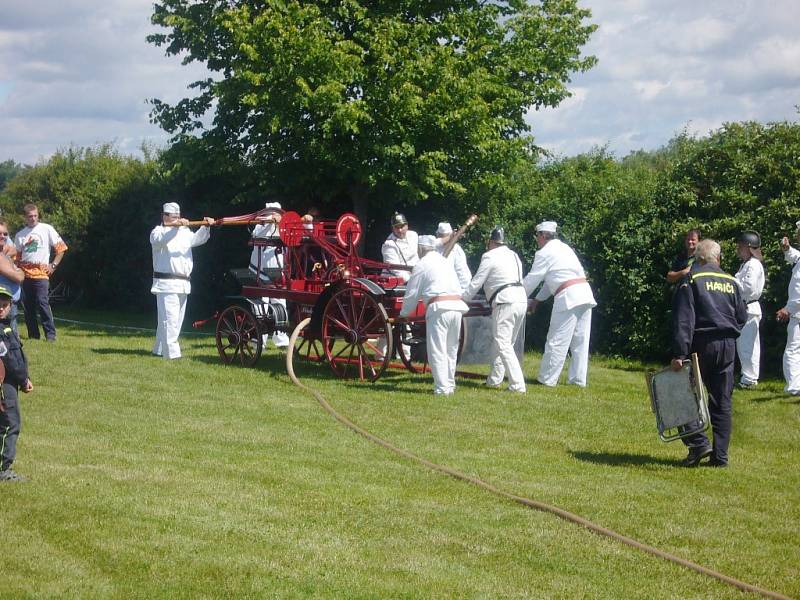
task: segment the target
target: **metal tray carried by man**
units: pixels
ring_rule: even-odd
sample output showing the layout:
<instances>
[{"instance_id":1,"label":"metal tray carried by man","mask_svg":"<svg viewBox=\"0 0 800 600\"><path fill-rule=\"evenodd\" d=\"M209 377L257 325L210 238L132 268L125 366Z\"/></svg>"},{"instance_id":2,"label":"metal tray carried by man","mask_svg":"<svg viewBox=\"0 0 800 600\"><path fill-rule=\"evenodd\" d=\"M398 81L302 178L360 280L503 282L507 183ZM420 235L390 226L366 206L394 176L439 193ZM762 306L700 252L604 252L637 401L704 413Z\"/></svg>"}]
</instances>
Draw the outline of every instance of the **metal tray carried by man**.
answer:
<instances>
[{"instance_id":1,"label":"metal tray carried by man","mask_svg":"<svg viewBox=\"0 0 800 600\"><path fill-rule=\"evenodd\" d=\"M702 382L697 355L692 353L691 359L684 362L683 368L677 372L668 367L658 372L647 372L646 377L652 408L655 414L659 437L666 442L689 436L708 428L710 420L709 416L707 392Z\"/></svg>"}]
</instances>

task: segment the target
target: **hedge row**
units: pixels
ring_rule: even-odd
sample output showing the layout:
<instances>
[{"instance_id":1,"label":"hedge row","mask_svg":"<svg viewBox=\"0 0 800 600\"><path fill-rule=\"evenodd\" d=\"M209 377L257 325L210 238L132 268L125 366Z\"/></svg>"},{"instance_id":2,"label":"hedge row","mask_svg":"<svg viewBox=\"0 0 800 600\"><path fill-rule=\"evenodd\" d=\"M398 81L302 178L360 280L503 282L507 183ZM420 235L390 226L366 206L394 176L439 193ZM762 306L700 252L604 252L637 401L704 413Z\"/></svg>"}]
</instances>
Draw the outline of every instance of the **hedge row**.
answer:
<instances>
[{"instance_id":1,"label":"hedge row","mask_svg":"<svg viewBox=\"0 0 800 600\"><path fill-rule=\"evenodd\" d=\"M775 371L785 340L784 328L774 320L774 313L784 302L791 269L784 263L777 242L783 235L791 235L800 212L797 200L800 183L800 125L786 122L763 125L749 122L728 124L705 138L680 135L655 152L637 152L619 160L602 149L572 158L531 161L509 166L507 173L488 174L463 197L405 208L419 232L431 232L439 220L462 221L471 211L481 213L480 225L463 241L473 267L477 266L487 232L496 222L505 225L511 244L530 265L536 250L534 224L545 219L558 221L564 237L582 257L598 301L593 328L593 350L607 354L664 359L668 353L671 291L663 278L673 257L681 248L683 233L694 226L723 245L723 267L733 273L738 267L733 241L740 230L753 229L762 235L768 281L763 298L764 366ZM0 206L14 230L22 224L19 212L25 201L39 203L44 221L54 224L71 246L69 256L59 274L81 292L81 302L96 307L137 310L151 307L149 231L158 220L162 201L177 198L190 216L239 214L258 208L267 196L263 182L243 166L204 170L203 181L181 179L179 165L188 154L174 150L159 154L146 151L143 159L121 156L110 145L86 149L70 149L16 173L0 196ZM247 262L246 229L222 228L198 252L191 316L208 314L220 301L227 269ZM366 253L372 257L389 228L383 223L396 207L388 203L369 218ZM329 217L353 209L344 195L321 196L312 190L297 204L317 204ZM528 340L540 346L547 328L546 310L532 319Z\"/></svg>"}]
</instances>

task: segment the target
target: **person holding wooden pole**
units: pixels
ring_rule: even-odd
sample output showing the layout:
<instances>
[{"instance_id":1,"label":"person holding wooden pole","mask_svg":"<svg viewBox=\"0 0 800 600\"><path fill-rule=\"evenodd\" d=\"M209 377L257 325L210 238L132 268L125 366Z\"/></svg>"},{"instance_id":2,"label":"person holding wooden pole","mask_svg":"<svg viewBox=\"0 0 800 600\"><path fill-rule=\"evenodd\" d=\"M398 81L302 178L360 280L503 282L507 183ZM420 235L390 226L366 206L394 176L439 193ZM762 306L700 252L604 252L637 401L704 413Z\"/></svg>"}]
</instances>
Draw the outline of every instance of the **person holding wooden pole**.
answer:
<instances>
[{"instance_id":1,"label":"person holding wooden pole","mask_svg":"<svg viewBox=\"0 0 800 600\"><path fill-rule=\"evenodd\" d=\"M162 224L154 228L150 235L153 260L153 280L151 291L156 297L158 317L156 338L152 353L165 359L176 359L182 357L178 339L184 317L187 297L191 290L190 277L193 267L192 248L206 243L210 237L209 225L215 225L215 219L208 217L204 217L201 228L193 233L188 226L191 222L181 217L179 205L173 201L163 205Z\"/></svg>"}]
</instances>

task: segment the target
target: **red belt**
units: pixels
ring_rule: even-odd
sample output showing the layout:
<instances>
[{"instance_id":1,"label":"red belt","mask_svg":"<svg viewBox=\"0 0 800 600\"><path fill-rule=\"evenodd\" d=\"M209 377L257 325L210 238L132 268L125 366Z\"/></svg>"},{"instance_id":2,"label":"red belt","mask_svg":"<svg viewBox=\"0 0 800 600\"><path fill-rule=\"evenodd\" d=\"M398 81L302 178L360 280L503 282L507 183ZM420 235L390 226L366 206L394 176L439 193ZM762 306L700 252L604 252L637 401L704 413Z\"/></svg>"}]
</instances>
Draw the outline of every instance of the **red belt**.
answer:
<instances>
[{"instance_id":1,"label":"red belt","mask_svg":"<svg viewBox=\"0 0 800 600\"><path fill-rule=\"evenodd\" d=\"M439 295L441 296L436 296L429 300L428 304L437 302L442 301L461 300L462 299L461 295Z\"/></svg>"},{"instance_id":2,"label":"red belt","mask_svg":"<svg viewBox=\"0 0 800 600\"><path fill-rule=\"evenodd\" d=\"M554 294L554 296L558 295L562 291L571 286L578 284L587 282L587 279L583 277L577 278L568 280L561 284L557 289Z\"/></svg>"}]
</instances>

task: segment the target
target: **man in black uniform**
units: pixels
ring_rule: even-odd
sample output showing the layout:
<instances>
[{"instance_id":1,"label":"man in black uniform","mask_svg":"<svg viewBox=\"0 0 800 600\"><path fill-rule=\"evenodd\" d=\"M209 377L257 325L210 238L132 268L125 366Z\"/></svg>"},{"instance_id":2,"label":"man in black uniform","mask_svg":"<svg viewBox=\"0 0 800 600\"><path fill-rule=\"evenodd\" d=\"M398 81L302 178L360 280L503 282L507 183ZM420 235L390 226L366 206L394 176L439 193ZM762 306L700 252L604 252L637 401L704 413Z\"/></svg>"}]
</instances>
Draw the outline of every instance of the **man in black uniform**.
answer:
<instances>
[{"instance_id":1,"label":"man in black uniform","mask_svg":"<svg viewBox=\"0 0 800 600\"><path fill-rule=\"evenodd\" d=\"M734 277L722 271L719 266L720 246L713 240L707 239L698 243L695 254L698 265L679 285L673 299L673 351L672 368L677 371L693 351L698 354L701 375L709 393L709 409L713 431L713 450L704 432L698 433L683 439L689 450L684 466L697 466L705 457L712 455L709 465L723 467L728 465L728 448L732 426L732 399L734 362L736 350L735 341L747 319L746 307Z\"/></svg>"},{"instance_id":2,"label":"man in black uniform","mask_svg":"<svg viewBox=\"0 0 800 600\"><path fill-rule=\"evenodd\" d=\"M12 482L25 481L24 477L17 473L11 468L16 456L16 443L20 431L21 421L18 400L18 391L29 392L34 389L28 377L27 363L18 334L10 327L9 318L13 295L7 288L0 287L0 385L0 446L0 482Z\"/></svg>"}]
</instances>

